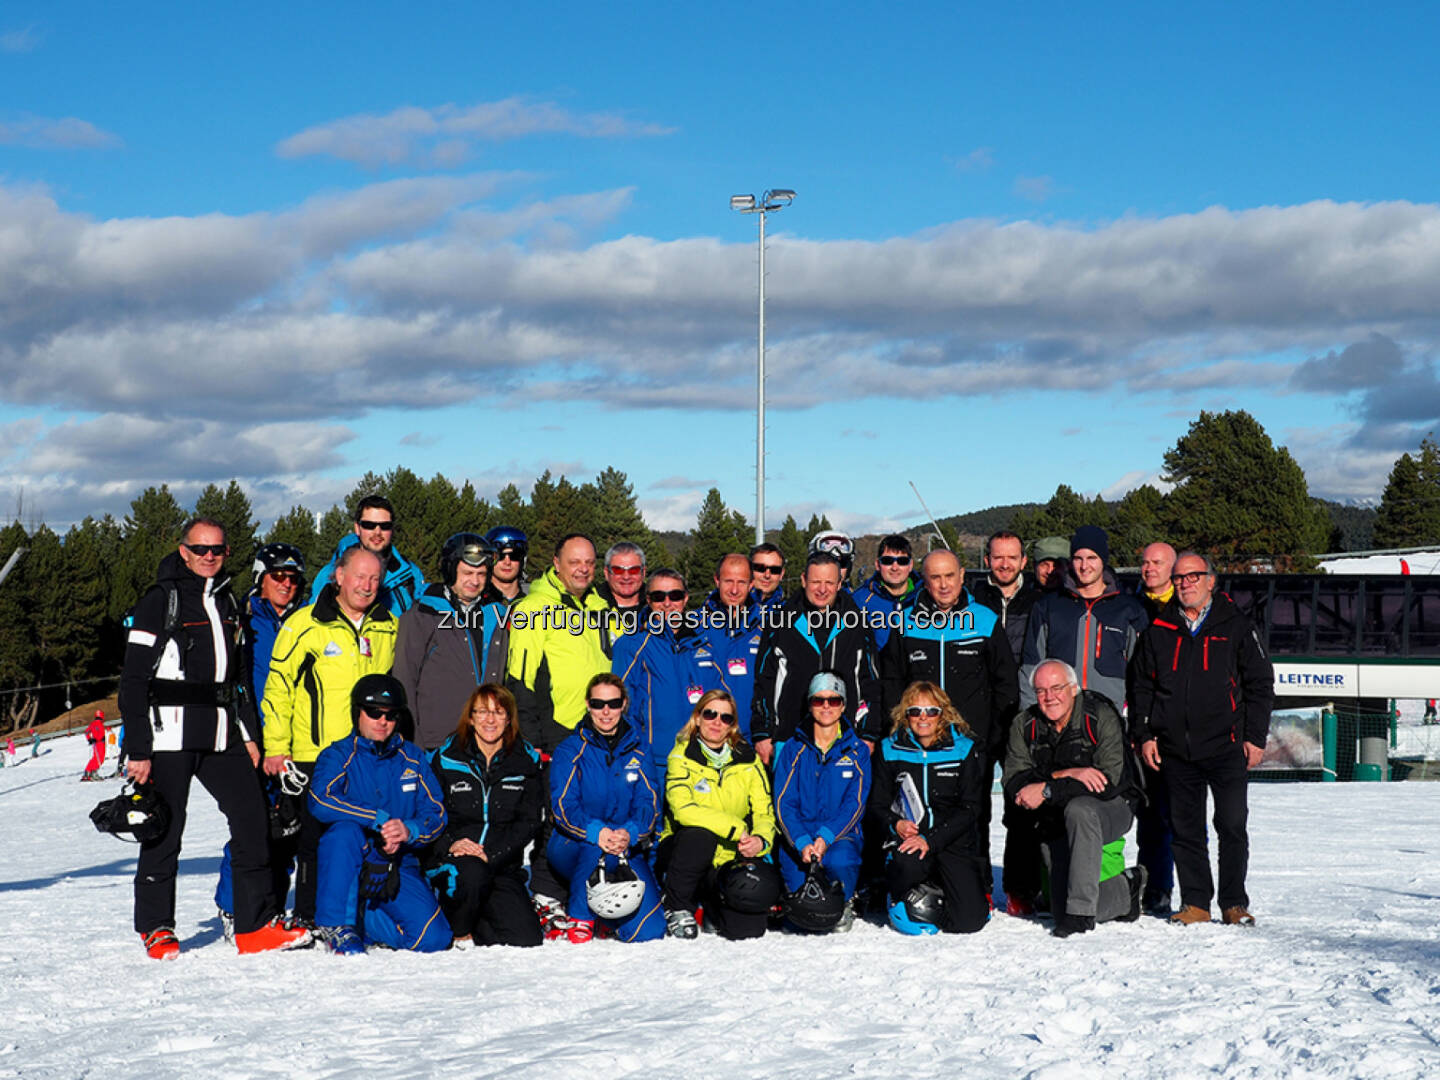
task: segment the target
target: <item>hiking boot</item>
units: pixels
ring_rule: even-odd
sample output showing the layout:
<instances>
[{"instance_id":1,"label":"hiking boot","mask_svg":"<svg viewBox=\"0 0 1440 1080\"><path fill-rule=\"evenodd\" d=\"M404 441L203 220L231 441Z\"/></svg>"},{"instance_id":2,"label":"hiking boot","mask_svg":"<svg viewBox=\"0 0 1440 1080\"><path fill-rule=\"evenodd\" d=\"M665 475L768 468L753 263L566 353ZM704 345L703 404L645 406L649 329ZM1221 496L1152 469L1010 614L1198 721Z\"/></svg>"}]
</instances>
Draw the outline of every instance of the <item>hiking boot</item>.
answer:
<instances>
[{"instance_id":1,"label":"hiking boot","mask_svg":"<svg viewBox=\"0 0 1440 1080\"><path fill-rule=\"evenodd\" d=\"M342 926L324 927L317 928L317 936L323 941L328 952L341 956L351 956L364 955L366 951L364 943L354 927L346 925Z\"/></svg>"},{"instance_id":2,"label":"hiking boot","mask_svg":"<svg viewBox=\"0 0 1440 1080\"><path fill-rule=\"evenodd\" d=\"M222 934L226 943L234 943L235 937L234 922L234 918L232 914L221 909L217 909L219 919L221 923Z\"/></svg>"},{"instance_id":3,"label":"hiking boot","mask_svg":"<svg viewBox=\"0 0 1440 1080\"><path fill-rule=\"evenodd\" d=\"M1137 922L1142 914L1142 897L1148 877L1148 872L1145 867L1137 865L1124 872L1130 887L1130 906L1126 913L1117 917L1115 921L1126 922Z\"/></svg>"},{"instance_id":4,"label":"hiking boot","mask_svg":"<svg viewBox=\"0 0 1440 1080\"><path fill-rule=\"evenodd\" d=\"M1187 904L1169 917L1168 922L1175 925L1189 925L1209 923L1211 918L1208 908L1201 908L1197 906Z\"/></svg>"},{"instance_id":5,"label":"hiking boot","mask_svg":"<svg viewBox=\"0 0 1440 1080\"><path fill-rule=\"evenodd\" d=\"M666 936L675 938L688 939L694 939L698 937L699 929L697 922L693 914L685 909L666 911Z\"/></svg>"},{"instance_id":6,"label":"hiking boot","mask_svg":"<svg viewBox=\"0 0 1440 1080\"><path fill-rule=\"evenodd\" d=\"M150 958L158 960L171 960L177 957L180 951L180 946L172 927L161 927L146 934L142 934L142 944Z\"/></svg>"},{"instance_id":7,"label":"hiking boot","mask_svg":"<svg viewBox=\"0 0 1440 1080\"><path fill-rule=\"evenodd\" d=\"M1142 904L1144 913L1156 917L1165 918L1171 915L1173 911L1171 891L1147 888L1144 893Z\"/></svg>"},{"instance_id":8,"label":"hiking boot","mask_svg":"<svg viewBox=\"0 0 1440 1080\"><path fill-rule=\"evenodd\" d=\"M1058 938L1067 938L1071 936L1095 930L1095 920L1093 916L1085 916L1066 913L1059 916L1051 933Z\"/></svg>"},{"instance_id":9,"label":"hiking boot","mask_svg":"<svg viewBox=\"0 0 1440 1080\"><path fill-rule=\"evenodd\" d=\"M251 954L269 951L295 949L309 947L314 940L310 930L288 927L282 919L277 916L257 930L233 935L239 954Z\"/></svg>"},{"instance_id":10,"label":"hiking boot","mask_svg":"<svg viewBox=\"0 0 1440 1080\"><path fill-rule=\"evenodd\" d=\"M1225 925L1233 925L1253 927L1256 921L1253 915L1243 906L1235 906L1223 909L1222 920Z\"/></svg>"},{"instance_id":11,"label":"hiking boot","mask_svg":"<svg viewBox=\"0 0 1440 1080\"><path fill-rule=\"evenodd\" d=\"M595 924L594 920L569 920L569 925L565 932L566 939L573 944L583 944L591 941L594 936Z\"/></svg>"},{"instance_id":12,"label":"hiking boot","mask_svg":"<svg viewBox=\"0 0 1440 1080\"><path fill-rule=\"evenodd\" d=\"M1017 895L1007 895L1005 911L1007 916L1026 918L1035 916L1035 906L1033 901Z\"/></svg>"}]
</instances>

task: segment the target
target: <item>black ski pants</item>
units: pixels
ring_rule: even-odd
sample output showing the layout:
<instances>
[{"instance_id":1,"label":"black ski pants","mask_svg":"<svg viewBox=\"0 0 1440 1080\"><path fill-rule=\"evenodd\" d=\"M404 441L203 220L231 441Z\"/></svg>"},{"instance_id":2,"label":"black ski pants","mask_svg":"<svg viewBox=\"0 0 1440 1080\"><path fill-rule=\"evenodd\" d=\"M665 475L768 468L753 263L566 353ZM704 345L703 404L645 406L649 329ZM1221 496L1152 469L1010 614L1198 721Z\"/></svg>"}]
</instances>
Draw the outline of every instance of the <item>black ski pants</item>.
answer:
<instances>
[{"instance_id":1,"label":"black ski pants","mask_svg":"<svg viewBox=\"0 0 1440 1080\"><path fill-rule=\"evenodd\" d=\"M318 857L319 843L326 826L312 815L309 789L315 769L315 763L294 762L307 778L305 792L297 798L301 828L295 843L295 898L294 913L296 918L313 924L316 913L318 882Z\"/></svg>"},{"instance_id":2,"label":"black ski pants","mask_svg":"<svg viewBox=\"0 0 1440 1080\"><path fill-rule=\"evenodd\" d=\"M736 912L722 903L717 885L718 871L713 864L718 838L707 829L696 827L681 827L663 842L657 856L657 865L663 881L662 897L666 910L686 910L692 913L703 906L705 922L730 941L757 938L765 935L769 915Z\"/></svg>"},{"instance_id":3,"label":"black ski pants","mask_svg":"<svg viewBox=\"0 0 1440 1080\"><path fill-rule=\"evenodd\" d=\"M1183 904L1209 909L1215 890L1208 853L1205 818L1207 789L1214 802L1214 825L1218 843L1219 901L1221 909L1249 905L1245 884L1248 862L1248 772L1242 747L1238 744L1218 756L1200 761L1186 761L1172 755L1162 756L1161 770L1169 792L1175 868Z\"/></svg>"},{"instance_id":4,"label":"black ski pants","mask_svg":"<svg viewBox=\"0 0 1440 1080\"><path fill-rule=\"evenodd\" d=\"M163 751L152 754L150 780L169 808L172 817L164 836L141 845L134 883L134 929L144 935L161 927L175 927L176 878L192 779L197 779L216 801L229 824L236 933L247 933L258 929L276 915L269 864L267 808L259 777L242 745L236 744L224 751Z\"/></svg>"},{"instance_id":5,"label":"black ski pants","mask_svg":"<svg viewBox=\"0 0 1440 1080\"><path fill-rule=\"evenodd\" d=\"M436 892L455 937L471 936L478 945L540 946L543 942L541 926L525 882L524 872L518 865L497 868L476 856L447 855L426 867L426 877Z\"/></svg>"},{"instance_id":6,"label":"black ski pants","mask_svg":"<svg viewBox=\"0 0 1440 1080\"><path fill-rule=\"evenodd\" d=\"M886 888L891 902L902 900L912 888L927 881L939 885L944 897L944 917L941 930L948 933L973 933L983 928L989 917L988 893L990 884L990 867L986 856L959 850L953 844L946 848L931 847L924 859L913 853L894 852L886 866Z\"/></svg>"}]
</instances>

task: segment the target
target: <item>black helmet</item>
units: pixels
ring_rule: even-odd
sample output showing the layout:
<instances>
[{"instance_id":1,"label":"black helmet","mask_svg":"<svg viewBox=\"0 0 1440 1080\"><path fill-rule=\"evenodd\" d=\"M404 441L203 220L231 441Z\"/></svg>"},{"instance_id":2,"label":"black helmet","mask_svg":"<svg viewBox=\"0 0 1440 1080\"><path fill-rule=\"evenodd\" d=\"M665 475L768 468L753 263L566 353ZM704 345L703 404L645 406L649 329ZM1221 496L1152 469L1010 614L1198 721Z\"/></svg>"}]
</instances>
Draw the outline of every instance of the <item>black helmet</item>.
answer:
<instances>
[{"instance_id":1,"label":"black helmet","mask_svg":"<svg viewBox=\"0 0 1440 1080\"><path fill-rule=\"evenodd\" d=\"M780 901L783 891L783 883L778 872L772 864L756 859L737 858L725 865L718 874L717 885L721 901L726 908L741 914L766 914Z\"/></svg>"},{"instance_id":2,"label":"black helmet","mask_svg":"<svg viewBox=\"0 0 1440 1080\"><path fill-rule=\"evenodd\" d=\"M503 525L493 528L485 534L484 539L492 545L493 550L497 554L507 549L514 549L523 563L528 555L528 539L525 533L516 527Z\"/></svg>"},{"instance_id":3,"label":"black helmet","mask_svg":"<svg viewBox=\"0 0 1440 1080\"><path fill-rule=\"evenodd\" d=\"M808 864L805 878L800 887L786 896L784 903L785 916L799 929L815 932L828 932L838 924L844 914L845 898L843 886L818 860Z\"/></svg>"},{"instance_id":4,"label":"black helmet","mask_svg":"<svg viewBox=\"0 0 1440 1080\"><path fill-rule=\"evenodd\" d=\"M469 532L460 532L454 534L447 539L442 549L440 564L442 580L446 586L453 587L457 578L459 563L464 563L471 566L483 566L488 567L492 564L495 550L489 541L475 533Z\"/></svg>"},{"instance_id":5,"label":"black helmet","mask_svg":"<svg viewBox=\"0 0 1440 1080\"><path fill-rule=\"evenodd\" d=\"M403 715L407 713L407 700L405 691L401 683L392 676L384 674L368 674L358 679L351 690L352 723L356 722L363 706L372 705L396 710Z\"/></svg>"},{"instance_id":6,"label":"black helmet","mask_svg":"<svg viewBox=\"0 0 1440 1080\"><path fill-rule=\"evenodd\" d=\"M944 895L940 887L930 882L922 882L910 890L902 899L893 901L888 908L889 921L893 927L903 933L914 936L938 933L943 919L944 907Z\"/></svg>"},{"instance_id":7,"label":"black helmet","mask_svg":"<svg viewBox=\"0 0 1440 1080\"><path fill-rule=\"evenodd\" d=\"M289 543L275 542L263 545L256 552L253 567L253 575L257 583L264 574L279 570L292 570L303 576L305 572L304 556L300 549Z\"/></svg>"},{"instance_id":8,"label":"black helmet","mask_svg":"<svg viewBox=\"0 0 1440 1080\"><path fill-rule=\"evenodd\" d=\"M171 818L170 808L153 784L138 785L128 780L117 797L100 802L91 812L90 818L97 830L142 843L158 839L166 834Z\"/></svg>"}]
</instances>

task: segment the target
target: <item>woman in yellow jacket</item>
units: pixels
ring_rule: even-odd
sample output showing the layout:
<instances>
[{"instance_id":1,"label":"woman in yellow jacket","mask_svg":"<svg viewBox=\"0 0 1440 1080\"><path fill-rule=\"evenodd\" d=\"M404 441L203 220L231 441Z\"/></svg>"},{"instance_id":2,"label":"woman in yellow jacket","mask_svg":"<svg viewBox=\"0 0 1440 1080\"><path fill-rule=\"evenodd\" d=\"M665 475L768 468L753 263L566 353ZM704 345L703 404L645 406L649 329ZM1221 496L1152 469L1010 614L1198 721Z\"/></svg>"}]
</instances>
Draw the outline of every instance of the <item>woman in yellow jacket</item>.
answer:
<instances>
[{"instance_id":1,"label":"woman in yellow jacket","mask_svg":"<svg viewBox=\"0 0 1440 1080\"><path fill-rule=\"evenodd\" d=\"M763 936L771 908L781 899L781 876L767 857L772 851L776 828L768 773L756 753L740 734L735 701L725 690L711 690L700 697L668 758L666 780L666 822L657 862L664 877L663 897L667 913L667 935L693 939L698 933L696 910L703 906L705 925L731 940Z\"/></svg>"}]
</instances>

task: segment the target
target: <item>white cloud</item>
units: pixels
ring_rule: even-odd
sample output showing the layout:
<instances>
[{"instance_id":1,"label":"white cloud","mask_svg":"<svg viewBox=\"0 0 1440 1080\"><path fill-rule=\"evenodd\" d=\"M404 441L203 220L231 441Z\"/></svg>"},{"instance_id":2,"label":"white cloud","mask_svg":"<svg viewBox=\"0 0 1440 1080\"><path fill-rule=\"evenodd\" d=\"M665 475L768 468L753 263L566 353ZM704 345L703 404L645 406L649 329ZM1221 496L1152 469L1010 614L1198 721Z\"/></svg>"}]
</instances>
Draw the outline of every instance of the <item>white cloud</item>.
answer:
<instances>
[{"instance_id":1,"label":"white cloud","mask_svg":"<svg viewBox=\"0 0 1440 1080\"><path fill-rule=\"evenodd\" d=\"M383 115L359 114L312 126L281 141L275 149L281 157L330 156L372 168L408 164L453 168L471 156L477 143L553 134L601 138L661 136L674 133L674 128L636 121L614 112L573 112L553 103L515 97L467 106L449 104L428 108L408 105Z\"/></svg>"},{"instance_id":2,"label":"white cloud","mask_svg":"<svg viewBox=\"0 0 1440 1080\"><path fill-rule=\"evenodd\" d=\"M36 50L41 44L43 36L33 24L22 28L0 33L0 52L11 53L27 53Z\"/></svg>"},{"instance_id":3,"label":"white cloud","mask_svg":"<svg viewBox=\"0 0 1440 1080\"><path fill-rule=\"evenodd\" d=\"M122 146L123 142L118 136L100 129L91 123L74 117L52 118L27 115L13 120L0 120L0 145L12 145L37 149L108 149Z\"/></svg>"}]
</instances>

